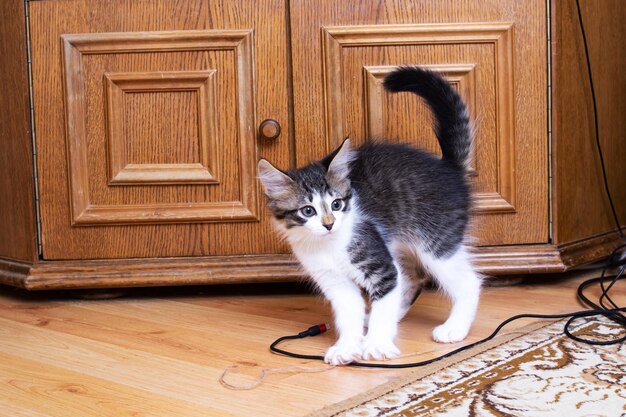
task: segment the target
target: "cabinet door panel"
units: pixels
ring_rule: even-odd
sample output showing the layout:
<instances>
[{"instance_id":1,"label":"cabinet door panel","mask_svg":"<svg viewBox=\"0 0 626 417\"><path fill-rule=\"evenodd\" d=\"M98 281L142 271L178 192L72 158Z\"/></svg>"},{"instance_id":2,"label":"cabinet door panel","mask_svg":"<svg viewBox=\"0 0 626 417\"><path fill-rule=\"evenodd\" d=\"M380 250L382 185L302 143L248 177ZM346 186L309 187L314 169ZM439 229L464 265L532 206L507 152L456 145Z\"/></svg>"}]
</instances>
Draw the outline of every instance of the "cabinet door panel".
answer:
<instances>
[{"instance_id":1,"label":"cabinet door panel","mask_svg":"<svg viewBox=\"0 0 626 417\"><path fill-rule=\"evenodd\" d=\"M471 175L476 193L475 210L477 214L472 233L480 245L546 242L548 237L547 201L547 150L545 54L545 4L538 2L489 2L491 7L484 7L485 2L459 1L360 2L358 7L346 7L335 1L298 1L291 2L295 113L298 163L317 158L331 150L349 135L357 144L372 138L409 143L440 154L432 128L431 117L424 103L411 94L387 94L382 87L383 77L398 65L417 64L441 73L464 97L476 122L476 141Z\"/></svg>"},{"instance_id":2,"label":"cabinet door panel","mask_svg":"<svg viewBox=\"0 0 626 417\"><path fill-rule=\"evenodd\" d=\"M256 161L252 94L240 94L239 91L253 92L251 31L190 31L70 35L63 36L67 112L70 191L73 225L92 225L112 223L169 223L179 221L243 220L256 219L259 199L254 176Z\"/></svg>"},{"instance_id":3,"label":"cabinet door panel","mask_svg":"<svg viewBox=\"0 0 626 417\"><path fill-rule=\"evenodd\" d=\"M287 132L271 143L257 144L256 121L271 118L281 121L284 133L289 131L286 67L284 4L269 0L253 6L242 0L219 5L198 1L175 3L157 0L145 2L75 0L64 2L34 2L31 6L35 114L39 155L43 246L45 259L216 255L274 253L286 250L272 234L256 177L256 162L261 155L285 165L291 160Z\"/></svg>"}]
</instances>

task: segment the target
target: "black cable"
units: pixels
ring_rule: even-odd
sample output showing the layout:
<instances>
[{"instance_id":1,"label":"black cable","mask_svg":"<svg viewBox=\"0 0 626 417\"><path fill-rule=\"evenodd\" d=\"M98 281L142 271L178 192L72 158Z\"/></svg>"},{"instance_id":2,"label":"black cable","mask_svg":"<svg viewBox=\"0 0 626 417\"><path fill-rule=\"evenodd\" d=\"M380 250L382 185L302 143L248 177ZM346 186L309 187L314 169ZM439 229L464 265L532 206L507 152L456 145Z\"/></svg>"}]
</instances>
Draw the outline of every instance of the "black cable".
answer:
<instances>
[{"instance_id":1,"label":"black cable","mask_svg":"<svg viewBox=\"0 0 626 417\"><path fill-rule=\"evenodd\" d=\"M607 277L605 276L608 266L603 267L601 277L589 279L579 285L577 292L579 299L588 306L594 308L588 312L595 312L594 316L601 314L617 323L622 325L626 330L626 318L622 314L626 309L617 307L608 295L608 291L614 286L617 281L625 278L624 273L626 265L623 265L607 287L604 286L604 282ZM572 334L569 329L570 327L578 317L573 316L565 323L564 332L570 338L579 342L594 345L609 345L623 342L626 340L626 336L614 340L604 341L599 341L587 339ZM585 296L584 291L587 286L599 282L602 290L599 301L601 306L595 304ZM603 298L607 298L615 308L611 309L607 309L602 302Z\"/></svg>"},{"instance_id":2,"label":"black cable","mask_svg":"<svg viewBox=\"0 0 626 417\"><path fill-rule=\"evenodd\" d=\"M626 263L626 258L619 258L615 259L615 255L622 252L623 249L626 248L626 244L622 244L615 249L614 250L609 257L608 261L607 266L613 266L617 267L621 266L620 272L624 274L624 266ZM613 301L608 294L608 292L614 283L612 282L605 290L604 283L604 279L600 279L600 283L602 290L602 295L600 298L600 304L603 308L607 308L604 304L603 299L606 298L610 303L612 308L616 308L618 307ZM607 268L605 267L602 272L601 278L603 278Z\"/></svg>"},{"instance_id":3,"label":"black cable","mask_svg":"<svg viewBox=\"0 0 626 417\"><path fill-rule=\"evenodd\" d=\"M494 338L504 326L513 321L524 318L554 319L569 318L564 327L564 333L573 340L592 345L610 345L625 342L626 335L613 340L600 341L588 339L572 334L570 328L577 319L602 315L621 325L626 329L626 317L621 313L626 312L626 308L617 306L608 293L618 281L625 278L624 273L626 269L626 257L621 256L622 249L626 248L626 244L622 244L613 250L606 263L599 278L588 279L579 285L577 292L579 299L591 309L569 313L548 315L544 314L522 314L511 317L502 322L489 336L481 340L459 348L438 357L414 363L385 364L358 362L352 362L348 366L375 368L404 368L424 366L451 356L486 342ZM614 221L622 241L626 241L614 204L609 188L604 159L599 137L599 129L596 97L586 36L579 0L576 0L577 11L584 47L589 81L593 104L595 140L600 160L605 191L609 201ZM327 330L327 325L318 325L296 335L284 336L274 341L270 347L270 351L296 358L310 360L324 360L324 356L300 354L287 351L276 347L284 341L317 335ZM601 294L598 305L594 303L584 294L584 289L595 283L600 283ZM609 285L605 287L606 272L609 267L618 267L619 271L613 278ZM605 298L611 304L609 309L604 302Z\"/></svg>"},{"instance_id":4,"label":"black cable","mask_svg":"<svg viewBox=\"0 0 626 417\"><path fill-rule=\"evenodd\" d=\"M476 342L461 347L438 357L418 362L393 364L394 363L383 363L353 362L346 366L358 367L394 369L418 367L430 364L441 360L484 343L492 339L508 324L513 321L525 318L548 319L558 319L569 318L564 327L564 333L569 337L579 342L594 345L610 345L625 342L626 335L616 339L603 341L587 339L573 334L569 329L576 319L603 315L621 324L626 330L626 321L621 313L626 312L626 306L621 308L607 309L599 308L560 314L520 314L509 318L502 322L489 336ZM277 347L284 341L298 339L319 334L325 331L325 325L313 326L307 330L296 335L283 336L274 341L269 347L272 352L295 358L309 360L324 360L324 356L294 353ZM590 285L599 282L606 277L588 279L579 285L578 294L582 301L591 306L597 306L584 295L584 289ZM611 284L607 288L607 292L619 280L625 279L623 267L619 274L613 277ZM324 331L318 328L324 326ZM310 334L312 329L316 330Z\"/></svg>"},{"instance_id":5,"label":"black cable","mask_svg":"<svg viewBox=\"0 0 626 417\"><path fill-rule=\"evenodd\" d=\"M607 195L614 220L621 238L625 240L625 237L621 227L610 191L606 172L604 159L599 138L599 130L598 115L596 97L589 54L587 40L582 15L580 7L579 0L576 0L576 4L579 24L583 40L583 44L585 53L587 70L589 79L589 83L592 96L593 111L594 117L595 140L599 158L600 158L604 187Z\"/></svg>"},{"instance_id":6,"label":"black cable","mask_svg":"<svg viewBox=\"0 0 626 417\"><path fill-rule=\"evenodd\" d=\"M605 287L604 282L607 278L606 273L607 267L603 269L601 277L588 279L579 285L577 293L581 301L593 309L559 314L520 314L509 318L502 322L489 336L476 342L461 347L438 357L418 362L394 364L387 364L360 362L352 362L348 366L358 367L396 369L424 366L441 360L484 343L492 339L508 324L516 320L525 318L548 319L556 319L569 318L564 327L564 333L575 341L592 345L610 345L625 342L626 335L616 339L603 341L587 339L572 333L569 329L577 319L602 315L620 324L626 329L626 318L621 314L626 312L626 307L617 307L609 309L598 306L587 297L584 292L591 284L601 283L602 293L599 300L605 298L615 305L607 294L619 280L626 279L625 273L626 265L622 265L618 274L613 277L609 285ZM281 342L317 335L327 330L327 325L317 325L296 335L283 336L274 341L269 347L272 352L300 359L311 360L324 360L324 356L294 353L277 347Z\"/></svg>"}]
</instances>

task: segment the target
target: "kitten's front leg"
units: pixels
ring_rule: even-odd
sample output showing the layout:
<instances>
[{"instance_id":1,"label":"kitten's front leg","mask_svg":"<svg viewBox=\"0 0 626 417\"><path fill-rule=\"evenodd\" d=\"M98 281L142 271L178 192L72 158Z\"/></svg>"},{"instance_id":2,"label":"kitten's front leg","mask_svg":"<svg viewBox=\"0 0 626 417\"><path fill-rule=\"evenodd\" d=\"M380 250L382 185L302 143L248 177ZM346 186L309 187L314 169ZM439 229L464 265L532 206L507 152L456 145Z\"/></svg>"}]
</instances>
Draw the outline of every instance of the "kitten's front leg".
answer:
<instances>
[{"instance_id":1,"label":"kitten's front leg","mask_svg":"<svg viewBox=\"0 0 626 417\"><path fill-rule=\"evenodd\" d=\"M347 279L328 278L316 279L319 287L330 302L333 309L335 326L338 337L337 342L326 351L325 362L332 365L345 365L361 358L361 347L363 335L365 312L365 304L359 288L355 283Z\"/></svg>"},{"instance_id":2,"label":"kitten's front leg","mask_svg":"<svg viewBox=\"0 0 626 417\"><path fill-rule=\"evenodd\" d=\"M362 352L362 358L366 360L383 360L390 359L400 356L400 351L394 343L394 339L397 333L398 322L402 305L402 283L400 275L397 268L393 268L395 269L390 276L386 277L387 282L392 282L395 286L384 293L386 294L379 297L374 294L372 298L371 310L369 316L368 331L363 343Z\"/></svg>"}]
</instances>

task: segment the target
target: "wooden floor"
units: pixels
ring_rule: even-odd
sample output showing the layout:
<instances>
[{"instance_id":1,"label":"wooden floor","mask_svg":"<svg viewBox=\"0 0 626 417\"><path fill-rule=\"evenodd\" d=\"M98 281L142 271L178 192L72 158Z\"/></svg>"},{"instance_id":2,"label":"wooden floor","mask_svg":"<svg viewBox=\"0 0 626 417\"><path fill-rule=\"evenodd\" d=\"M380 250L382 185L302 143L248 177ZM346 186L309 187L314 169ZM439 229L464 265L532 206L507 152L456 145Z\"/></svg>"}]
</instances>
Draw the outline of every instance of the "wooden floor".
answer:
<instances>
[{"instance_id":1,"label":"wooden floor","mask_svg":"<svg viewBox=\"0 0 626 417\"><path fill-rule=\"evenodd\" d=\"M248 383L262 368L283 367L301 364L323 368L324 364L296 360L271 354L267 346L278 336L299 332L313 324L331 321L329 306L318 297L307 293L301 287L268 285L251 287L213 287L174 289L131 290L119 298L107 300L83 299L80 293L57 293L29 294L7 287L0 287L0 416L119 416L130 415L175 416L300 416L325 405L345 399L403 374L408 370L389 371L337 368L325 372L269 375L261 386L251 391L231 391L217 382L223 370L230 365L241 364L246 375L232 379L238 383ZM485 289L476 323L467 342L484 337L504 318L523 312L554 313L580 309L574 292L582 277L560 278L553 276L510 287L491 287ZM403 352L420 351L422 355L407 359L414 360L442 353L456 346L436 344L430 340L430 329L444 320L447 312L447 302L433 291L426 291L401 325L399 345ZM333 341L330 333L286 344L296 351L320 354ZM626 285L619 283L613 294L616 301L626 304ZM528 324L529 320L513 324L510 329Z\"/></svg>"}]
</instances>

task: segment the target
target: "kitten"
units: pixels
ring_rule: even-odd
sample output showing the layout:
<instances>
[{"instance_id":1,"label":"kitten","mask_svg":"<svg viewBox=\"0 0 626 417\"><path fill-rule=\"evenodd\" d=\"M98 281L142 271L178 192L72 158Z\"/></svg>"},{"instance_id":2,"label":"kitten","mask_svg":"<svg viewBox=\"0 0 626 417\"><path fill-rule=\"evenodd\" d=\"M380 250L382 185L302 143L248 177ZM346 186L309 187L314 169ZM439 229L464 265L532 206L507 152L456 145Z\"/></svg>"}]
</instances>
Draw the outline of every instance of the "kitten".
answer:
<instances>
[{"instance_id":1,"label":"kitten","mask_svg":"<svg viewBox=\"0 0 626 417\"><path fill-rule=\"evenodd\" d=\"M401 144L368 143L356 149L351 148L349 139L325 158L299 169L282 172L263 159L259 162L258 169L275 225L290 244L295 255L332 306L338 339L325 355L325 362L335 365L346 364L358 359L379 360L397 357L400 353L394 342L399 321L405 314L421 290L421 282L424 270L452 300L450 317L432 332L433 339L444 343L461 341L468 333L478 305L481 279L473 270L463 243L467 227L470 204L470 190L466 176L472 147L472 128L467 109L461 98L447 82L435 73L415 67L401 67L385 77L384 86L390 92L410 91L424 98L435 116L435 129L442 151L441 157ZM370 310L366 315L367 306L361 291L369 296Z\"/></svg>"}]
</instances>

